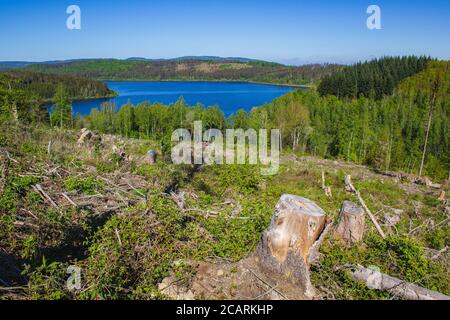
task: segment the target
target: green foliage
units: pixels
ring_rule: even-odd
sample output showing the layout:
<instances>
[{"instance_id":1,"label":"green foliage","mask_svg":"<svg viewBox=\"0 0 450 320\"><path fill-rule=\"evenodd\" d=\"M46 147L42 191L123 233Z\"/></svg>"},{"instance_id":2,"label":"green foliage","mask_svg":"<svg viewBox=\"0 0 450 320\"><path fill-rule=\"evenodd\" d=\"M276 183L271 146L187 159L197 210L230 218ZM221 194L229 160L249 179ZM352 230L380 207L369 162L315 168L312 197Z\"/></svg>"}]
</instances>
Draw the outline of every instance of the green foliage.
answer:
<instances>
[{"instance_id":1,"label":"green foliage","mask_svg":"<svg viewBox=\"0 0 450 320\"><path fill-rule=\"evenodd\" d=\"M58 85L56 90L54 98L53 96L54 104L52 107L52 112L50 118L52 125L57 126L61 128L73 128L73 121L72 108L68 93L66 88L62 85Z\"/></svg>"},{"instance_id":2,"label":"green foliage","mask_svg":"<svg viewBox=\"0 0 450 320\"><path fill-rule=\"evenodd\" d=\"M72 75L59 75L20 70L13 71L3 72L0 74L11 81L13 90L20 90L25 91L29 94L37 95L47 101L52 99L56 93L58 86L62 85L67 88L67 93L70 98L73 99L100 98L114 95L115 93L109 89L105 83L85 77L81 77Z\"/></svg>"},{"instance_id":3,"label":"green foliage","mask_svg":"<svg viewBox=\"0 0 450 320\"><path fill-rule=\"evenodd\" d=\"M76 191L85 194L91 195L95 194L100 191L104 188L104 182L97 179L93 177L88 177L82 178L84 177L69 176L64 182L64 186L65 190L70 191Z\"/></svg>"},{"instance_id":4,"label":"green foliage","mask_svg":"<svg viewBox=\"0 0 450 320\"><path fill-rule=\"evenodd\" d=\"M225 165L227 166L219 165L215 166L215 170L218 175L219 184L223 191L222 193L227 189L232 187L244 193L253 192L258 190L259 183L262 177L259 174L259 167L255 165L250 165L246 164L242 165L235 164L237 165Z\"/></svg>"},{"instance_id":5,"label":"green foliage","mask_svg":"<svg viewBox=\"0 0 450 320\"><path fill-rule=\"evenodd\" d=\"M319 264L312 267L312 281L318 286L324 286L332 289L337 299L389 299L389 293L368 289L365 284L358 284L353 281L346 272L346 265L362 265L366 267L374 266L380 268L380 271L407 281L412 282L427 288L445 293L449 291L446 268L425 258L422 247L415 241L406 237L392 236L384 240L373 234L369 234L363 244L347 248L343 243L336 241L326 242L321 248L324 257Z\"/></svg>"},{"instance_id":6,"label":"green foliage","mask_svg":"<svg viewBox=\"0 0 450 320\"><path fill-rule=\"evenodd\" d=\"M426 239L433 249L440 250L450 245L450 229L448 226L444 228L438 228L440 229L430 231L426 236Z\"/></svg>"},{"instance_id":7,"label":"green foliage","mask_svg":"<svg viewBox=\"0 0 450 320\"><path fill-rule=\"evenodd\" d=\"M82 294L81 298L123 299L131 296L151 298L156 291L155 287L156 283L166 276L178 252L176 241L181 230L172 219L164 220L164 227L156 229L150 226L149 216L134 210L130 210L126 217L113 217L97 232L89 247L89 258L84 266L85 281L90 285L88 290ZM158 211L158 203L154 208ZM169 211L165 211L167 215L171 215ZM103 276L98 278L99 273ZM135 292L133 288L137 288Z\"/></svg>"},{"instance_id":8,"label":"green foliage","mask_svg":"<svg viewBox=\"0 0 450 320\"><path fill-rule=\"evenodd\" d=\"M235 216L231 217L227 214L220 214L216 219L209 219L205 222L205 226L216 240L212 248L214 255L234 261L238 261L255 249L260 239L260 235L268 226L271 218L273 209L272 205L272 201L267 199L265 195L258 197L259 201L244 201L242 204L242 210L239 216Z\"/></svg>"},{"instance_id":9,"label":"green foliage","mask_svg":"<svg viewBox=\"0 0 450 320\"><path fill-rule=\"evenodd\" d=\"M40 179L36 177L30 176L21 177L19 176L12 176L8 181L3 194L0 200L0 210L8 213L13 215L16 211L18 202L24 197L33 184L34 185L40 181Z\"/></svg>"},{"instance_id":10,"label":"green foliage","mask_svg":"<svg viewBox=\"0 0 450 320\"><path fill-rule=\"evenodd\" d=\"M58 300L70 298L70 295L66 288L66 281L67 277L66 272L68 265L60 262L54 262L48 263L44 257L42 260L42 264L32 271L29 266L24 272L29 278L29 285L28 290L32 299L39 300Z\"/></svg>"},{"instance_id":11,"label":"green foliage","mask_svg":"<svg viewBox=\"0 0 450 320\"><path fill-rule=\"evenodd\" d=\"M363 63L358 63L354 65L342 68L336 72L324 78L318 86L318 91L322 96L327 95L333 95L339 97L353 98L368 97L376 99L380 99L386 95L391 95L400 81L417 73L426 68L427 64L431 59L426 57L421 57L409 56L407 57L387 57Z\"/></svg>"},{"instance_id":12,"label":"green foliage","mask_svg":"<svg viewBox=\"0 0 450 320\"><path fill-rule=\"evenodd\" d=\"M163 61L147 61L100 59L96 60L77 61L58 64L35 64L27 66L24 70L50 74L73 75L111 80L147 80L151 81L172 80L183 80L190 81L194 80L231 81L249 81L301 85L317 81L339 67L334 64L313 64L296 67L261 61L249 62L230 60L222 61L218 60L192 59L188 60L178 59Z\"/></svg>"}]
</instances>

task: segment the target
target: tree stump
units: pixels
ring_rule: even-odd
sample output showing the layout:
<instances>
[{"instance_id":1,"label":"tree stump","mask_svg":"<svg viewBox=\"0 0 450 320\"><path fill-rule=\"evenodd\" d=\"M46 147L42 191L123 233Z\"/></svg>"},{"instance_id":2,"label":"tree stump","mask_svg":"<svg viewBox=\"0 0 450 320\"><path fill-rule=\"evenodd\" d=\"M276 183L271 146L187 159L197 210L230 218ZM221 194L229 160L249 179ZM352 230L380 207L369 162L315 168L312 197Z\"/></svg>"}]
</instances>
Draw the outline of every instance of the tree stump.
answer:
<instances>
[{"instance_id":1,"label":"tree stump","mask_svg":"<svg viewBox=\"0 0 450 320\"><path fill-rule=\"evenodd\" d=\"M349 243L358 242L362 240L364 232L365 224L365 219L363 210L358 206L354 203L349 201L344 201L340 213L339 223L337 228L336 233Z\"/></svg>"},{"instance_id":2,"label":"tree stump","mask_svg":"<svg viewBox=\"0 0 450 320\"><path fill-rule=\"evenodd\" d=\"M256 251L256 255L261 269L273 278L280 277L282 281L287 281L299 286L303 289L306 296L311 297L314 295L314 290L310 282L309 273L309 263L308 258L311 249L318 250L318 246L314 246L315 242L319 239L326 226L327 219L324 211L313 202L304 198L292 195L283 195L280 199L276 207L275 213L268 229L263 233L261 241Z\"/></svg>"}]
</instances>

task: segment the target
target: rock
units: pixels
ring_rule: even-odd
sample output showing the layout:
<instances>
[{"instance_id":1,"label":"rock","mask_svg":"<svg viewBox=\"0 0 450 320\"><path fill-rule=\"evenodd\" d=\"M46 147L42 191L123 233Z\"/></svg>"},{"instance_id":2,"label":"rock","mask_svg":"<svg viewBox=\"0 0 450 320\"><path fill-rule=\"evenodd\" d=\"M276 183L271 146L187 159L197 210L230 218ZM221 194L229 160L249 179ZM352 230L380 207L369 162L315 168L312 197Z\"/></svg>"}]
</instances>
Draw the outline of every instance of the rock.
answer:
<instances>
[{"instance_id":1,"label":"rock","mask_svg":"<svg viewBox=\"0 0 450 320\"><path fill-rule=\"evenodd\" d=\"M339 223L336 229L336 233L345 240L350 243L357 242L361 241L363 237L365 225L365 219L364 214L362 209L354 203L349 201L344 201L340 213Z\"/></svg>"},{"instance_id":2,"label":"rock","mask_svg":"<svg viewBox=\"0 0 450 320\"><path fill-rule=\"evenodd\" d=\"M223 276L224 274L224 273L223 269L219 269L217 272L217 276Z\"/></svg>"},{"instance_id":3,"label":"rock","mask_svg":"<svg viewBox=\"0 0 450 320\"><path fill-rule=\"evenodd\" d=\"M301 287L307 297L311 297L315 295L309 276L309 257L311 248L318 251L318 247L313 245L318 241L327 224L327 219L324 211L313 202L304 198L292 195L283 195L280 199L276 207L274 216L268 229L263 233L261 241L257 248L255 255L259 263L261 270L272 277L281 277L283 281L287 281L292 283Z\"/></svg>"}]
</instances>

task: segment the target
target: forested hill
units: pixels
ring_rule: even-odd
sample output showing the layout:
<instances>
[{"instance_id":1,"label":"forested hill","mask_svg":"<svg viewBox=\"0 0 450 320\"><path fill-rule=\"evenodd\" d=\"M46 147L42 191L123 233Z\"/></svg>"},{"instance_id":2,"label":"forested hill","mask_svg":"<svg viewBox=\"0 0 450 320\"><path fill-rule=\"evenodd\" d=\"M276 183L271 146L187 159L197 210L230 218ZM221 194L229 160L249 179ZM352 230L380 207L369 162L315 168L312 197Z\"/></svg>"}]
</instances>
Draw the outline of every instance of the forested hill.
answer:
<instances>
[{"instance_id":1,"label":"forested hill","mask_svg":"<svg viewBox=\"0 0 450 320\"><path fill-rule=\"evenodd\" d=\"M391 96L386 96L379 100L363 98L353 100L339 99L331 95L323 97L311 90L292 92L263 107L256 109L247 115L240 114L240 123L267 124L266 118L270 120L268 125L282 130L284 144L324 158L338 158L371 166L384 171L397 170L416 174L420 172L422 157L425 151L423 174L443 180L447 179L450 160L450 61L430 61L426 69L401 81ZM427 130L430 134L427 140Z\"/></svg>"},{"instance_id":2,"label":"forested hill","mask_svg":"<svg viewBox=\"0 0 450 320\"><path fill-rule=\"evenodd\" d=\"M353 65L342 68L330 75L324 77L319 86L318 90L321 95L333 95L339 97L353 98L368 97L376 99L380 99L386 95L391 95L400 81L408 77L412 76L425 69L428 63L431 59L427 57L406 56L408 57L387 57Z\"/></svg>"},{"instance_id":3,"label":"forested hill","mask_svg":"<svg viewBox=\"0 0 450 320\"><path fill-rule=\"evenodd\" d=\"M73 75L60 75L26 71L10 71L0 73L3 85L11 86L12 89L23 90L31 94L37 94L41 99L48 100L52 99L55 94L57 88L60 84L65 87L70 98L73 99L81 99L105 97L114 95L115 93L108 88L106 84L100 81Z\"/></svg>"},{"instance_id":4,"label":"forested hill","mask_svg":"<svg viewBox=\"0 0 450 320\"><path fill-rule=\"evenodd\" d=\"M139 59L123 60L104 59L94 60L87 60L47 64L35 64L25 67L26 70L48 73L65 74L71 74L99 79L116 80L148 80L152 81L169 80L181 80L235 81L249 81L281 84L304 85L319 81L323 77L330 74L337 69L339 65L329 64L323 65L317 64L295 67L269 62L238 59L215 59L209 60L205 58L196 60L191 57L169 60L143 60Z\"/></svg>"}]
</instances>

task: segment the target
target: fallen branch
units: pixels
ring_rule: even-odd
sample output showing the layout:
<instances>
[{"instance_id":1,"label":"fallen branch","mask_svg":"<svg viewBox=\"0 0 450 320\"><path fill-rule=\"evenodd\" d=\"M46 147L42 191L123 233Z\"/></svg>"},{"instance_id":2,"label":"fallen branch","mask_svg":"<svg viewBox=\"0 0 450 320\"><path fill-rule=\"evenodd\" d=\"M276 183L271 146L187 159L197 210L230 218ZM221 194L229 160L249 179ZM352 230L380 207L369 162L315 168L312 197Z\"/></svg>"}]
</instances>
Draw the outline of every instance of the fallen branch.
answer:
<instances>
[{"instance_id":1,"label":"fallen branch","mask_svg":"<svg viewBox=\"0 0 450 320\"><path fill-rule=\"evenodd\" d=\"M377 230L383 239L387 238L386 237L383 231L380 226L376 220L375 216L373 215L366 205L359 192L353 185L351 181L351 177L352 176L348 175L345 178L345 187L346 191L353 192L357 197L359 202L370 218L375 226Z\"/></svg>"},{"instance_id":2,"label":"fallen branch","mask_svg":"<svg viewBox=\"0 0 450 320\"><path fill-rule=\"evenodd\" d=\"M37 193L41 195L41 196L44 200L45 201L49 203L54 207L58 209L60 208L58 206L51 198L42 188L39 184L37 184L33 186L33 189L38 192Z\"/></svg>"},{"instance_id":3,"label":"fallen branch","mask_svg":"<svg viewBox=\"0 0 450 320\"><path fill-rule=\"evenodd\" d=\"M51 156L52 148L53 143L52 140L50 140L47 147L47 154L49 158Z\"/></svg>"},{"instance_id":4,"label":"fallen branch","mask_svg":"<svg viewBox=\"0 0 450 320\"><path fill-rule=\"evenodd\" d=\"M403 281L399 279L371 269L365 268L361 266L350 268L350 271L351 278L355 281L366 284L371 289L386 291L395 296L408 300L450 300L450 297L441 293L421 287L415 284Z\"/></svg>"},{"instance_id":5,"label":"fallen branch","mask_svg":"<svg viewBox=\"0 0 450 320\"><path fill-rule=\"evenodd\" d=\"M75 207L79 207L78 206L67 194L63 192L62 195L67 201Z\"/></svg>"},{"instance_id":6,"label":"fallen branch","mask_svg":"<svg viewBox=\"0 0 450 320\"><path fill-rule=\"evenodd\" d=\"M219 213L215 211L210 211L194 208L190 208L192 209L186 209L182 211L185 212L195 212L206 213L207 218L208 217L211 216L215 216L219 215Z\"/></svg>"},{"instance_id":7,"label":"fallen branch","mask_svg":"<svg viewBox=\"0 0 450 320\"><path fill-rule=\"evenodd\" d=\"M115 233L117 237L120 247L122 247L122 243L121 238L119 232L117 228L115 228Z\"/></svg>"},{"instance_id":8,"label":"fallen branch","mask_svg":"<svg viewBox=\"0 0 450 320\"><path fill-rule=\"evenodd\" d=\"M126 180L127 185L131 188L139 195L144 199L147 199L147 196L141 192L141 191L137 189L133 186L127 181Z\"/></svg>"},{"instance_id":9,"label":"fallen branch","mask_svg":"<svg viewBox=\"0 0 450 320\"><path fill-rule=\"evenodd\" d=\"M448 250L448 246L446 246L446 247L439 251L438 252L438 253L431 257L431 260L435 260L437 259L444 253Z\"/></svg>"},{"instance_id":10,"label":"fallen branch","mask_svg":"<svg viewBox=\"0 0 450 320\"><path fill-rule=\"evenodd\" d=\"M170 195L171 198L175 203L178 207L179 209L183 211L185 209L185 205L184 192L177 193L173 192L171 192Z\"/></svg>"}]
</instances>

